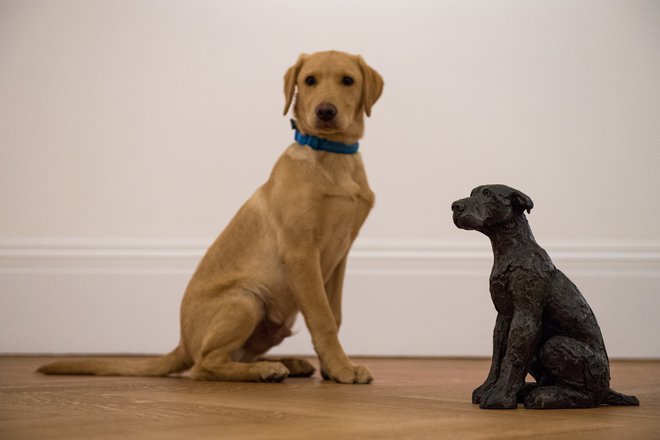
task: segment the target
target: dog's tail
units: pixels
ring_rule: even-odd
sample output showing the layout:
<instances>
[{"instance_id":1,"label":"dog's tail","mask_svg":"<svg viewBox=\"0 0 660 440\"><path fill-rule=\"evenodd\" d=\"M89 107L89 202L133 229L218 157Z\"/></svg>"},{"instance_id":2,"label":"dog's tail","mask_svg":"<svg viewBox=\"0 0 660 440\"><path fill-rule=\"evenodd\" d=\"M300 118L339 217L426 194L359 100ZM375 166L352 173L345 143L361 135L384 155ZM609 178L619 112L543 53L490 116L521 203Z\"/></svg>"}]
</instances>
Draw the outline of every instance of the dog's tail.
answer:
<instances>
[{"instance_id":1,"label":"dog's tail","mask_svg":"<svg viewBox=\"0 0 660 440\"><path fill-rule=\"evenodd\" d=\"M635 396L631 396L620 393L615 391L609 388L607 394L603 403L607 405L618 406L639 406L639 400Z\"/></svg>"},{"instance_id":2,"label":"dog's tail","mask_svg":"<svg viewBox=\"0 0 660 440\"><path fill-rule=\"evenodd\" d=\"M166 376L173 373L183 371L190 366L190 362L180 345L170 353L162 357L145 359L102 359L88 358L65 361L58 361L40 367L37 372L52 375L88 375L111 376Z\"/></svg>"}]
</instances>

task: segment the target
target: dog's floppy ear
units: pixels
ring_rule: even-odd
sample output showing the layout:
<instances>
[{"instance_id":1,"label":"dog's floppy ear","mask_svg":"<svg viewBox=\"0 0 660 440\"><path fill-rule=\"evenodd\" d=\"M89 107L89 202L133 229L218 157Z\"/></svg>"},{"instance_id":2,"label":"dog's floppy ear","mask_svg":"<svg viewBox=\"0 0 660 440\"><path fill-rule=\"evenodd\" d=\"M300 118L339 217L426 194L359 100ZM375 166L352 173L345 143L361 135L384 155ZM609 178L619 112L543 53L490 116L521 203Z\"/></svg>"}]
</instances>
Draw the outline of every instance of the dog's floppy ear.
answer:
<instances>
[{"instance_id":1,"label":"dog's floppy ear","mask_svg":"<svg viewBox=\"0 0 660 440\"><path fill-rule=\"evenodd\" d=\"M517 213L523 213L524 211L530 212L534 205L532 199L528 196L516 189L511 195L511 201L512 205Z\"/></svg>"},{"instance_id":2,"label":"dog's floppy ear","mask_svg":"<svg viewBox=\"0 0 660 440\"><path fill-rule=\"evenodd\" d=\"M358 63L363 75L363 83L362 98L365 112L367 116L370 116L372 107L382 94L384 82L380 74L375 70L366 64L365 60L360 56L358 56Z\"/></svg>"},{"instance_id":3,"label":"dog's floppy ear","mask_svg":"<svg viewBox=\"0 0 660 440\"><path fill-rule=\"evenodd\" d=\"M289 109L293 99L295 93L295 89L298 76L300 70L304 62L305 54L301 54L298 59L296 63L289 68L286 72L284 76L284 88L285 100L284 115L286 115Z\"/></svg>"}]
</instances>

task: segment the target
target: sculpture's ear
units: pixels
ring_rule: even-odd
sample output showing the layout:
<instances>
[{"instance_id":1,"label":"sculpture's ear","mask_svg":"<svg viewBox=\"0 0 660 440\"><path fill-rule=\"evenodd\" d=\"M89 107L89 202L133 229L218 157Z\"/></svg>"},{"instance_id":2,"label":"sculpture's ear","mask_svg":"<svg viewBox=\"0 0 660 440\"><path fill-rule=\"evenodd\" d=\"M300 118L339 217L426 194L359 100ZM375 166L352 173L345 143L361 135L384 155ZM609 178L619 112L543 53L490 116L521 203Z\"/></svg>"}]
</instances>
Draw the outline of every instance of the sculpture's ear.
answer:
<instances>
[{"instance_id":1,"label":"sculpture's ear","mask_svg":"<svg viewBox=\"0 0 660 440\"><path fill-rule=\"evenodd\" d=\"M372 107L382 94L384 82L380 74L375 70L366 64L362 57L358 56L358 63L363 75L363 84L362 97L365 114L370 117Z\"/></svg>"},{"instance_id":2,"label":"sculpture's ear","mask_svg":"<svg viewBox=\"0 0 660 440\"><path fill-rule=\"evenodd\" d=\"M284 115L286 115L289 109L293 99L295 92L295 88L299 72L304 62L306 55L301 53L296 63L289 68L286 72L284 76L284 88L285 100Z\"/></svg>"},{"instance_id":3,"label":"sculpture's ear","mask_svg":"<svg viewBox=\"0 0 660 440\"><path fill-rule=\"evenodd\" d=\"M511 202L514 209L519 215L525 211L530 214L530 212L534 205L532 199L520 191L516 190L511 194Z\"/></svg>"}]
</instances>

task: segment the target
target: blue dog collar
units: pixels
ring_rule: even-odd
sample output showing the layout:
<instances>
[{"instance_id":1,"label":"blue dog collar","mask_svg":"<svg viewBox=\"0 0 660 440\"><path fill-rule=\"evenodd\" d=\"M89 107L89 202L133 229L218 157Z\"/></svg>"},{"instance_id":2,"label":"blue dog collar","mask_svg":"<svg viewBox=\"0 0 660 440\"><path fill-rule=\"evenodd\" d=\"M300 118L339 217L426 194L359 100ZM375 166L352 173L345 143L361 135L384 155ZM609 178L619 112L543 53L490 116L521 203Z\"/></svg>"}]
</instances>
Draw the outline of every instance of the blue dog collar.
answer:
<instances>
[{"instance_id":1,"label":"blue dog collar","mask_svg":"<svg viewBox=\"0 0 660 440\"><path fill-rule=\"evenodd\" d=\"M295 121L291 120L293 129L295 129L295 135L294 137L295 141L302 145L306 145L315 150L319 150L342 154L353 154L358 153L359 143L349 144L345 144L338 142L332 141L315 136L300 133L295 126Z\"/></svg>"}]
</instances>

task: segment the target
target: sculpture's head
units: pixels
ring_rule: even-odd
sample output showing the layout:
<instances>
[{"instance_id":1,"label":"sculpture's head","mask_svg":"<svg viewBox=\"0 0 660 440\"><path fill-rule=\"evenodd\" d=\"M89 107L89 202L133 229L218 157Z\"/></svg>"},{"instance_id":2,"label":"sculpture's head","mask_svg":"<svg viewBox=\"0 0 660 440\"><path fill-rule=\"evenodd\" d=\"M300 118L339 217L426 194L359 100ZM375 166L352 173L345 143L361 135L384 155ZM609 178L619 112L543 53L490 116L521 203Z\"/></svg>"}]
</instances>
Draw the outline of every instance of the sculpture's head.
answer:
<instances>
[{"instance_id":1,"label":"sculpture's head","mask_svg":"<svg viewBox=\"0 0 660 440\"><path fill-rule=\"evenodd\" d=\"M453 219L456 226L462 229L485 232L494 226L514 222L517 217L524 216L524 211L530 212L533 207L532 199L520 191L504 185L496 184L479 186L472 190L470 197L458 200L452 203Z\"/></svg>"}]
</instances>

